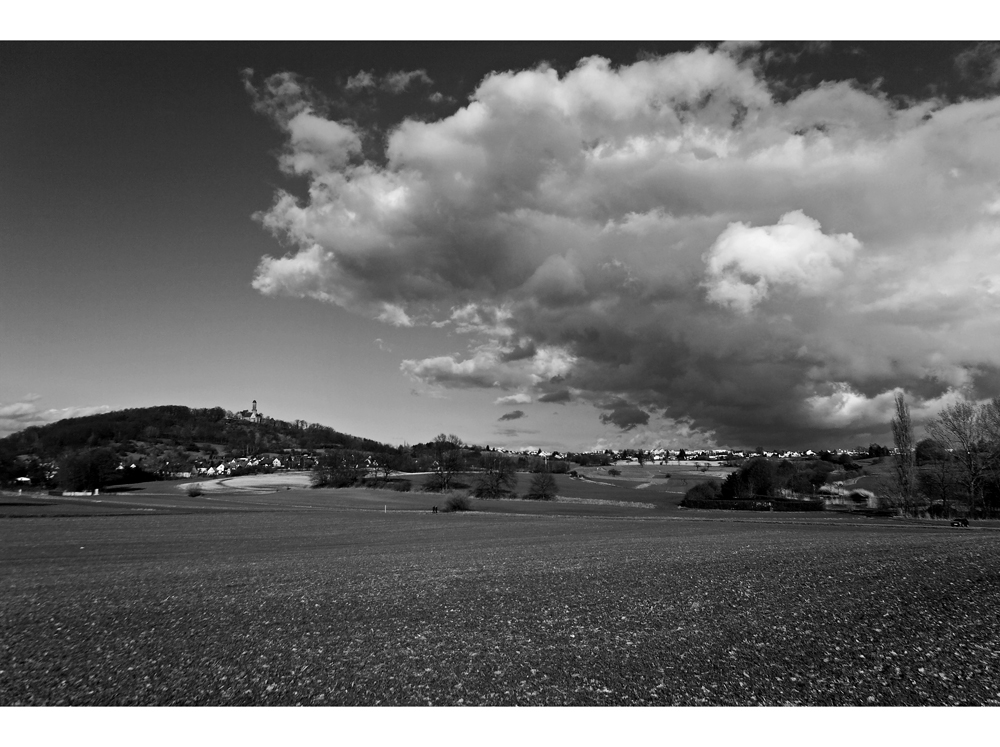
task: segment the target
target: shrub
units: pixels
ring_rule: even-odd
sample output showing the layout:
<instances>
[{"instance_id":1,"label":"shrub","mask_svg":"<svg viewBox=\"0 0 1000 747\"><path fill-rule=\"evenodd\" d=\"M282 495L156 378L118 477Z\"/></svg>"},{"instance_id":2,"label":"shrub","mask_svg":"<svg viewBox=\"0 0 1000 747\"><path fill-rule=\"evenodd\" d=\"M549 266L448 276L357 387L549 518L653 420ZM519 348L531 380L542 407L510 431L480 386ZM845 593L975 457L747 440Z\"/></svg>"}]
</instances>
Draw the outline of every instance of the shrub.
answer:
<instances>
[{"instance_id":1,"label":"shrub","mask_svg":"<svg viewBox=\"0 0 1000 747\"><path fill-rule=\"evenodd\" d=\"M621 471L615 468L612 468L608 470L608 474L613 477L615 477L621 475Z\"/></svg>"},{"instance_id":2,"label":"shrub","mask_svg":"<svg viewBox=\"0 0 1000 747\"><path fill-rule=\"evenodd\" d=\"M721 498L721 484L716 480L708 480L710 481L696 483L687 491L681 505L688 505L688 501L717 500Z\"/></svg>"},{"instance_id":3,"label":"shrub","mask_svg":"<svg viewBox=\"0 0 1000 747\"><path fill-rule=\"evenodd\" d=\"M786 488L796 493L809 494L817 487L810 479L810 473L802 472L796 472L786 481Z\"/></svg>"},{"instance_id":4,"label":"shrub","mask_svg":"<svg viewBox=\"0 0 1000 747\"><path fill-rule=\"evenodd\" d=\"M776 499L771 502L772 510L776 511L793 512L821 511L825 510L825 503L821 500L814 500L810 499L804 500L784 500Z\"/></svg>"},{"instance_id":5,"label":"shrub","mask_svg":"<svg viewBox=\"0 0 1000 747\"><path fill-rule=\"evenodd\" d=\"M471 502L468 496L461 494L453 493L446 501L441 511L444 512L466 511L471 510Z\"/></svg>"},{"instance_id":6,"label":"shrub","mask_svg":"<svg viewBox=\"0 0 1000 747\"><path fill-rule=\"evenodd\" d=\"M324 478L314 476L311 482L311 487L316 488L342 488L351 487L357 484L355 480L343 476Z\"/></svg>"},{"instance_id":7,"label":"shrub","mask_svg":"<svg viewBox=\"0 0 1000 747\"><path fill-rule=\"evenodd\" d=\"M186 492L189 497L197 497L202 495L203 491L200 483L189 485Z\"/></svg>"},{"instance_id":8,"label":"shrub","mask_svg":"<svg viewBox=\"0 0 1000 747\"><path fill-rule=\"evenodd\" d=\"M779 486L778 465L768 458L762 457L755 457L748 460L738 471L731 474L727 477L721 488L721 497L727 500L751 500L757 498L764 498L773 496Z\"/></svg>"},{"instance_id":9,"label":"shrub","mask_svg":"<svg viewBox=\"0 0 1000 747\"><path fill-rule=\"evenodd\" d=\"M371 478L363 478L360 482L360 486L371 489L383 489L401 492L409 492L412 488L412 482L404 478L390 478L375 477Z\"/></svg>"},{"instance_id":10,"label":"shrub","mask_svg":"<svg viewBox=\"0 0 1000 747\"><path fill-rule=\"evenodd\" d=\"M681 505L687 508L725 510L756 511L800 512L824 511L824 502L820 500L786 500L776 499L756 500L738 499L734 500L718 499L690 498L686 495Z\"/></svg>"},{"instance_id":11,"label":"shrub","mask_svg":"<svg viewBox=\"0 0 1000 747\"><path fill-rule=\"evenodd\" d=\"M467 489L471 486L452 477L447 487L443 482L441 476L437 474L432 474L421 489L425 492L435 492L439 493L451 490L458 490Z\"/></svg>"}]
</instances>

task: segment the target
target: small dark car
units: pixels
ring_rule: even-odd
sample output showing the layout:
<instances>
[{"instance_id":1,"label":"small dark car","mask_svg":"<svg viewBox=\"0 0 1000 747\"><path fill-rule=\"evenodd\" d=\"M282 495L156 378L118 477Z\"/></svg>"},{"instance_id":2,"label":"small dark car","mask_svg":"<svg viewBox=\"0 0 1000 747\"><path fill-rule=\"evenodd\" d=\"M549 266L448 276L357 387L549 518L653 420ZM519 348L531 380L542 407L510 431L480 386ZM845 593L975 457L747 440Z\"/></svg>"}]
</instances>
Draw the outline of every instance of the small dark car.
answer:
<instances>
[{"instance_id":1,"label":"small dark car","mask_svg":"<svg viewBox=\"0 0 1000 747\"><path fill-rule=\"evenodd\" d=\"M968 519L964 517L952 520L951 525L953 527L959 527L968 528L969 524Z\"/></svg>"}]
</instances>

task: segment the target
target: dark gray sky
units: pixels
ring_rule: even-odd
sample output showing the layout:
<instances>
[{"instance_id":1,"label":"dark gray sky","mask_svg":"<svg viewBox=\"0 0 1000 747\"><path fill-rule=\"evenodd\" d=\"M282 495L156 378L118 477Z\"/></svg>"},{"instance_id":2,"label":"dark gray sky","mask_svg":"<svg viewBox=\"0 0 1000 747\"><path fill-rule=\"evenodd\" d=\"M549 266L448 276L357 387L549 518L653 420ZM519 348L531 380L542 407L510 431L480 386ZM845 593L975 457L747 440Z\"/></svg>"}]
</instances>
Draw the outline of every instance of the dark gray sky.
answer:
<instances>
[{"instance_id":1,"label":"dark gray sky","mask_svg":"<svg viewBox=\"0 0 1000 747\"><path fill-rule=\"evenodd\" d=\"M1000 394L1000 356L988 342L1000 329L1000 45L969 43L732 44L628 42L187 43L7 42L0 49L0 433L83 411L170 403L243 409L255 398L266 415L319 422L380 440L419 442L445 430L479 443L573 449L617 445L848 446L886 438L893 391L903 387L919 420L964 392L978 398Z\"/></svg>"}]
</instances>

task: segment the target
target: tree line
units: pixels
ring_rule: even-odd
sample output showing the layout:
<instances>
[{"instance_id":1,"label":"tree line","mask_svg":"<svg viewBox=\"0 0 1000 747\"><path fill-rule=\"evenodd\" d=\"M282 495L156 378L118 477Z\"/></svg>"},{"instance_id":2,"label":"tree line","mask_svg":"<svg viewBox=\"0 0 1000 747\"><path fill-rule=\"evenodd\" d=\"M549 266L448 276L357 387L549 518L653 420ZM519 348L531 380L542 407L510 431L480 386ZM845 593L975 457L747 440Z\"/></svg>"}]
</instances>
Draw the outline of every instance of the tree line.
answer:
<instances>
[{"instance_id":1,"label":"tree line","mask_svg":"<svg viewBox=\"0 0 1000 747\"><path fill-rule=\"evenodd\" d=\"M828 458L794 461L786 459L778 460L762 456L755 456L748 459L735 471L729 474L724 481L711 480L695 484L685 495L685 505L692 505L696 502L709 501L772 503L794 494L814 496L820 487L826 483L831 473L838 470L843 474L843 479L860 476L864 470L846 453L835 458L828 454Z\"/></svg>"},{"instance_id":2,"label":"tree line","mask_svg":"<svg viewBox=\"0 0 1000 747\"><path fill-rule=\"evenodd\" d=\"M348 487L358 485L393 487L395 473L430 472L424 491L445 492L469 489L472 496L490 499L515 496L518 471L529 471L534 473L526 498L548 500L555 497L556 486L553 473L568 472L570 464L567 460L549 460L539 457L511 456L465 444L457 435L441 433L431 441L394 454L374 454L352 449L331 451L321 457L312 474L313 487Z\"/></svg>"},{"instance_id":3,"label":"tree line","mask_svg":"<svg viewBox=\"0 0 1000 747\"><path fill-rule=\"evenodd\" d=\"M913 425L909 408L902 393L895 396L895 414L891 422L895 448L893 472L883 486L884 501L904 514L916 516L924 514L950 516L956 513L978 518L1000 516L1000 396L979 404L964 398L943 408L936 417L925 424L927 438L915 444Z\"/></svg>"},{"instance_id":4,"label":"tree line","mask_svg":"<svg viewBox=\"0 0 1000 747\"><path fill-rule=\"evenodd\" d=\"M979 518L1000 516L1000 397L979 403L963 399L945 407L925 425L927 437L916 442L909 406L902 393L897 393L894 402L894 415L889 423L893 438L894 450L874 443L868 447L867 457L889 468L877 478L875 494L879 508L910 516L951 517L957 515ZM821 452L818 459L795 461L770 459L760 456L749 458L723 482L711 481L696 484L685 495L686 505L715 505L753 501L763 503L778 501L797 495L815 495L837 468L841 471L836 478L842 481L863 475L864 471L851 455Z\"/></svg>"}]
</instances>

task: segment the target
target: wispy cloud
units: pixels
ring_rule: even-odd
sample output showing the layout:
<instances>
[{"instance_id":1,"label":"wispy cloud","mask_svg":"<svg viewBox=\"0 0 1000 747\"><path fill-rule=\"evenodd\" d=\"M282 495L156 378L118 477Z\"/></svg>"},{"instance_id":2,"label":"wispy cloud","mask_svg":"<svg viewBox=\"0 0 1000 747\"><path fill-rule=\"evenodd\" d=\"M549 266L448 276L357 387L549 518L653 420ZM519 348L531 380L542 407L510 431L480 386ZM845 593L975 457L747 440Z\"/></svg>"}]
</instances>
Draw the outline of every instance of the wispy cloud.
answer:
<instances>
[{"instance_id":1,"label":"wispy cloud","mask_svg":"<svg viewBox=\"0 0 1000 747\"><path fill-rule=\"evenodd\" d=\"M525 435L537 434L539 431L535 429L527 429L507 427L497 427L493 430L495 434L506 438L518 438ZM516 448L528 449L536 447L526 447L522 445Z\"/></svg>"},{"instance_id":2,"label":"wispy cloud","mask_svg":"<svg viewBox=\"0 0 1000 747\"><path fill-rule=\"evenodd\" d=\"M415 84L427 86L433 85L433 80L429 77L424 69L409 71L393 71L381 76L376 75L373 71L361 71L353 76L349 77L344 87L349 91L353 91L377 88L393 94L402 93Z\"/></svg>"},{"instance_id":3,"label":"wispy cloud","mask_svg":"<svg viewBox=\"0 0 1000 747\"><path fill-rule=\"evenodd\" d=\"M503 421L507 421L520 419L525 417L524 411L520 410L514 410L516 411L509 412L502 415L498 420Z\"/></svg>"},{"instance_id":4,"label":"wispy cloud","mask_svg":"<svg viewBox=\"0 0 1000 747\"><path fill-rule=\"evenodd\" d=\"M429 77L424 69L410 71L401 71L391 72L385 75L382 80L382 86L387 90L394 93L399 93L406 90L415 83L425 85L433 85L433 80Z\"/></svg>"},{"instance_id":5,"label":"wispy cloud","mask_svg":"<svg viewBox=\"0 0 1000 747\"><path fill-rule=\"evenodd\" d=\"M434 91L428 97L428 99L431 103L438 104L446 103L451 104L455 103L455 98L444 94L439 91Z\"/></svg>"},{"instance_id":6,"label":"wispy cloud","mask_svg":"<svg viewBox=\"0 0 1000 747\"><path fill-rule=\"evenodd\" d=\"M499 397L494 402L495 405L527 404L532 402L532 398L529 394L519 392L515 394Z\"/></svg>"},{"instance_id":7,"label":"wispy cloud","mask_svg":"<svg viewBox=\"0 0 1000 747\"><path fill-rule=\"evenodd\" d=\"M345 85L346 90L354 90L372 88L378 86L378 80L373 71L360 71L353 76L349 77Z\"/></svg>"}]
</instances>

